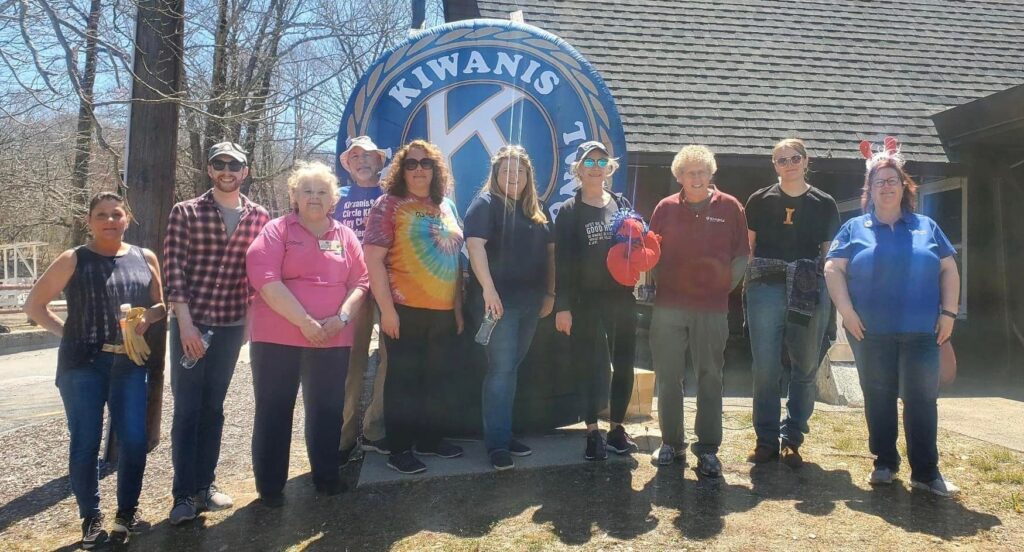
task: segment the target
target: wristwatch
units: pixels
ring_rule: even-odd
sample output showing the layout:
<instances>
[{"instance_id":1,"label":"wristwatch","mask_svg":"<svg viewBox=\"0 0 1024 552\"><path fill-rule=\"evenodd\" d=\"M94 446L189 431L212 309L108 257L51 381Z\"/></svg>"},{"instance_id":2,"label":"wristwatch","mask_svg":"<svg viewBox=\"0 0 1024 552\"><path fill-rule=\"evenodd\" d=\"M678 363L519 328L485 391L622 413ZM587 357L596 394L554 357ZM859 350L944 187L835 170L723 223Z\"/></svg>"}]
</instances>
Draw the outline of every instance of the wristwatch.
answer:
<instances>
[{"instance_id":1,"label":"wristwatch","mask_svg":"<svg viewBox=\"0 0 1024 552\"><path fill-rule=\"evenodd\" d=\"M350 322L350 318L348 314L344 312L340 312L337 316L340 321L342 322L343 326L348 326L346 325Z\"/></svg>"}]
</instances>

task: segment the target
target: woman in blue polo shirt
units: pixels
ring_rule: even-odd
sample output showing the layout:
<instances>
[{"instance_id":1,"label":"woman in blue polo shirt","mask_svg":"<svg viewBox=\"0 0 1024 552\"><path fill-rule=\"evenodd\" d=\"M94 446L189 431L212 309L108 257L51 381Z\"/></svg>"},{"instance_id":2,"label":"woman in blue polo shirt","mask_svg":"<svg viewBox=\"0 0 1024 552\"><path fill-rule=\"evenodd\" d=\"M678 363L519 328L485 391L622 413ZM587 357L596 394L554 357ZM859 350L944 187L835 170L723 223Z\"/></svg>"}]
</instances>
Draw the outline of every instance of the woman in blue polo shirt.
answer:
<instances>
[{"instance_id":1,"label":"woman in blue polo shirt","mask_svg":"<svg viewBox=\"0 0 1024 552\"><path fill-rule=\"evenodd\" d=\"M902 461L897 450L898 422L897 397L902 398L908 459L911 467L911 486L947 497L960 490L942 477L938 469L937 432L937 399L939 383L939 346L950 338L958 309L960 283L952 244L931 218L914 213L917 186L902 168L903 161L897 150L875 154L869 161L862 197L863 215L850 220L842 226L828 253L825 275L831 297L843 321L855 357L865 401L870 450L876 459L869 481L872 485L890 484Z\"/></svg>"},{"instance_id":2,"label":"woman in blue polo shirt","mask_svg":"<svg viewBox=\"0 0 1024 552\"><path fill-rule=\"evenodd\" d=\"M521 146L503 146L491 160L490 175L481 192L470 204L465 221L465 236L474 277L470 281L470 306L478 321L489 315L498 321L486 346L487 368L482 391L482 405L485 442L493 467L499 471L515 467L511 456L526 456L532 452L528 446L512 438L512 418L518 370L530 347L539 318L549 316L554 304L554 244L549 222L538 199L530 157Z\"/></svg>"}]
</instances>

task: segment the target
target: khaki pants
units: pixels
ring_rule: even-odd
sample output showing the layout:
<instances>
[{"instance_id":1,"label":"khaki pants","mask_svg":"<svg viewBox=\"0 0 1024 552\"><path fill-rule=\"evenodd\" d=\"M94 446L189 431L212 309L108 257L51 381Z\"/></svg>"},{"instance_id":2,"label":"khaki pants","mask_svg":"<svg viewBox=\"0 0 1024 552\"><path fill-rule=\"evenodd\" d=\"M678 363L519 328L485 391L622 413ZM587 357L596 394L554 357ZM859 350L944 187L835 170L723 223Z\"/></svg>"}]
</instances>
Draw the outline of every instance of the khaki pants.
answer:
<instances>
[{"instance_id":1,"label":"khaki pants","mask_svg":"<svg viewBox=\"0 0 1024 552\"><path fill-rule=\"evenodd\" d=\"M683 385L687 349L692 360L697 383L697 411L695 419L695 431L698 441L692 448L695 454L717 451L722 439L722 408L724 351L729 334L727 313L702 312L680 308L654 307L650 330L650 341L653 366L657 377L658 415L663 442L679 450L685 445Z\"/></svg>"},{"instance_id":2,"label":"khaki pants","mask_svg":"<svg viewBox=\"0 0 1024 552\"><path fill-rule=\"evenodd\" d=\"M350 354L348 372L346 380L344 412L340 449L345 450L353 447L360 432L360 428L367 439L375 441L385 438L383 412L383 392L387 363L386 352L383 346L378 347L379 362L374 375L372 394L365 411L361 415L364 384L369 366L370 344L375 322L379 317L378 311L372 297L367 297L360 311L353 319L354 329L354 339Z\"/></svg>"}]
</instances>

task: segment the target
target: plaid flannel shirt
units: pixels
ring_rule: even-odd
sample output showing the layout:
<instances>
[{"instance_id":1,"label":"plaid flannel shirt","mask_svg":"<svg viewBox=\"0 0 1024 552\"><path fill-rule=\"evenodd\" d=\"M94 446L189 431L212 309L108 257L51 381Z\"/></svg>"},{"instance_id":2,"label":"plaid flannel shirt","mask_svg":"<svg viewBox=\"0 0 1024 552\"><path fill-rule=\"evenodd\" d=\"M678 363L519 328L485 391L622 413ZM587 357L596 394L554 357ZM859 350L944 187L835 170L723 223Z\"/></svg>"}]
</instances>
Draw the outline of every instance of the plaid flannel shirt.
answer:
<instances>
[{"instance_id":1,"label":"plaid flannel shirt","mask_svg":"<svg viewBox=\"0 0 1024 552\"><path fill-rule=\"evenodd\" d=\"M269 214L263 207L251 201L244 195L240 197L243 213L236 229L229 240L222 217L210 190L199 197L178 203L171 209L164 246L164 284L167 302L188 303L190 314L195 322L208 325L227 325L244 318L253 296L253 291L247 280L245 260L247 250L269 219Z\"/></svg>"}]
</instances>

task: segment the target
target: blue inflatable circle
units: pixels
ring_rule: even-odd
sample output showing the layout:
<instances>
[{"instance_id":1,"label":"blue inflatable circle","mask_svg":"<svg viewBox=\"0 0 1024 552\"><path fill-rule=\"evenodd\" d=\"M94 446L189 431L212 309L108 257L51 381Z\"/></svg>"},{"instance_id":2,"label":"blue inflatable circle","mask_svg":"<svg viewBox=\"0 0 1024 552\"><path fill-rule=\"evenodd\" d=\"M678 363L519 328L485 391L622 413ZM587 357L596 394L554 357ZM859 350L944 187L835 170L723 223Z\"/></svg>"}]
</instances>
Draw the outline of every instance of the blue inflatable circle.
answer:
<instances>
[{"instance_id":1,"label":"blue inflatable circle","mask_svg":"<svg viewBox=\"0 0 1024 552\"><path fill-rule=\"evenodd\" d=\"M578 145L588 140L601 140L625 166L626 143L620 118L610 91L594 68L570 44L537 27L500 20L474 19L439 26L415 35L387 53L366 70L347 102L338 133L337 155L344 151L347 138L367 134L391 157L403 144L421 137L438 145L447 155L455 182L454 200L463 213L488 176L489 158L504 144L524 145L533 161L539 196L556 212L559 204L573 194L577 184L567 170ZM612 188L622 193L626 187L626 171L624 166L613 177ZM349 178L339 164L336 170L344 183Z\"/></svg>"}]
</instances>

